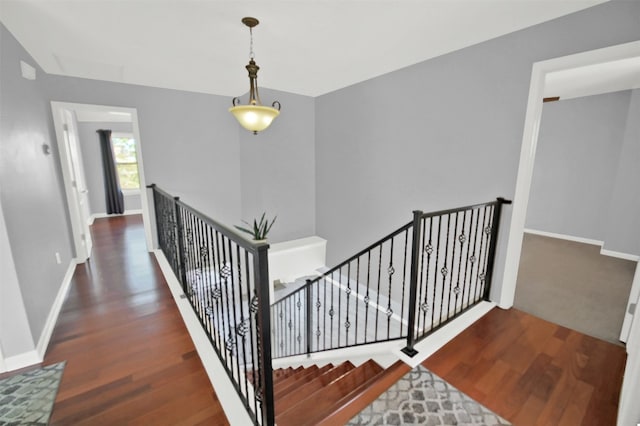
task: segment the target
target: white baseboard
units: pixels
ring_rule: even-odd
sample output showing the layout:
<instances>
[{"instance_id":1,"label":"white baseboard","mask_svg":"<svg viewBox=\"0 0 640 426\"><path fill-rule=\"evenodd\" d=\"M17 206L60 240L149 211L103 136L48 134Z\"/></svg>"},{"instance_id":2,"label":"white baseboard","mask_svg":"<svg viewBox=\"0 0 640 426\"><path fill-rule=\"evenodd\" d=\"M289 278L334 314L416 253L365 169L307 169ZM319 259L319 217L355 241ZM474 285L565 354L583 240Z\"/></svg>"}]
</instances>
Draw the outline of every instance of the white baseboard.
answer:
<instances>
[{"instance_id":1,"label":"white baseboard","mask_svg":"<svg viewBox=\"0 0 640 426\"><path fill-rule=\"evenodd\" d=\"M92 214L89 220L89 225L93 224L94 220L100 218L105 218L119 216L142 214L142 209L132 209L130 210L126 210L121 214L96 213Z\"/></svg>"},{"instance_id":2,"label":"white baseboard","mask_svg":"<svg viewBox=\"0 0 640 426\"><path fill-rule=\"evenodd\" d=\"M45 354L58 318L62 306L68 293L77 262L74 258L70 263L68 267L57 295L51 308L37 345L36 350L41 360L44 359Z\"/></svg>"},{"instance_id":3,"label":"white baseboard","mask_svg":"<svg viewBox=\"0 0 640 426\"><path fill-rule=\"evenodd\" d=\"M186 326L211 383L228 419L229 423L233 425L253 424L235 389L205 332L202 327L188 300L180 297L183 293L182 287L176 278L169 264L161 250L155 250L154 253L163 274Z\"/></svg>"},{"instance_id":4,"label":"white baseboard","mask_svg":"<svg viewBox=\"0 0 640 426\"><path fill-rule=\"evenodd\" d=\"M603 255L627 260L636 261L640 261L640 256L606 249L603 248L605 242L597 240L549 232L536 230L525 228L523 232L527 233L570 241L592 245L596 245L600 247L600 254Z\"/></svg>"},{"instance_id":5,"label":"white baseboard","mask_svg":"<svg viewBox=\"0 0 640 426\"><path fill-rule=\"evenodd\" d=\"M414 357L410 357L399 349L397 350L396 355L400 359L413 368L414 368L437 351L463 331L489 312L497 305L492 302L482 301L450 323L444 326L415 345L414 349L418 352Z\"/></svg>"},{"instance_id":6,"label":"white baseboard","mask_svg":"<svg viewBox=\"0 0 640 426\"><path fill-rule=\"evenodd\" d=\"M5 358L4 361L6 371L11 371L27 367L33 365L41 363L42 359L36 350L31 350L31 351Z\"/></svg>"},{"instance_id":7,"label":"white baseboard","mask_svg":"<svg viewBox=\"0 0 640 426\"><path fill-rule=\"evenodd\" d=\"M603 255L614 257L627 260L634 261L640 261L640 256L635 255L631 254L625 253L609 250L602 248L600 252Z\"/></svg>"}]
</instances>

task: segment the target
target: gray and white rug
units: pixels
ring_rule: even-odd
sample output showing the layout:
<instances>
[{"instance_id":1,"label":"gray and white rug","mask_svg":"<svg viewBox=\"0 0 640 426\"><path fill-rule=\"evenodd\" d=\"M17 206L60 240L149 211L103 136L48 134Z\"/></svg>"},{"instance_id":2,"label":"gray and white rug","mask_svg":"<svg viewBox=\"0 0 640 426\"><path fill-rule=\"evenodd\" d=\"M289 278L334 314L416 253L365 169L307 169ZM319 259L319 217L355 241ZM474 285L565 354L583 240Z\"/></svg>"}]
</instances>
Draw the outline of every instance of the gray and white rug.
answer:
<instances>
[{"instance_id":1,"label":"gray and white rug","mask_svg":"<svg viewBox=\"0 0 640 426\"><path fill-rule=\"evenodd\" d=\"M66 362L62 362L19 374L0 380L0 426L27 425L47 425L50 417L64 368Z\"/></svg>"},{"instance_id":2,"label":"gray and white rug","mask_svg":"<svg viewBox=\"0 0 640 426\"><path fill-rule=\"evenodd\" d=\"M512 425L510 423L477 402L422 366L420 365L408 373L360 413L349 421L348 425L459 425L480 425L493 426Z\"/></svg>"}]
</instances>

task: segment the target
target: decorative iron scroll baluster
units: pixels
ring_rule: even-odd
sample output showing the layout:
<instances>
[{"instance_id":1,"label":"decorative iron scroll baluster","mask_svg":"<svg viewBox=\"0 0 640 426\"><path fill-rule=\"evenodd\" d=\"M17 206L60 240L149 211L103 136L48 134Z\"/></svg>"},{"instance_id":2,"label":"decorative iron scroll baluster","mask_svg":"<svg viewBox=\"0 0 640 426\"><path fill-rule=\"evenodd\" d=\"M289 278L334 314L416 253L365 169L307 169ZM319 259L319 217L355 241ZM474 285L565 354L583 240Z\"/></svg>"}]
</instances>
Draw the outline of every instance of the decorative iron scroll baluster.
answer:
<instances>
[{"instance_id":1,"label":"decorative iron scroll baluster","mask_svg":"<svg viewBox=\"0 0 640 426\"><path fill-rule=\"evenodd\" d=\"M406 353L415 354L415 344L465 311L489 296L502 205L511 203L503 199L488 203L432 213L414 212L414 220L306 284L269 307L267 245L250 242L152 185L158 243L253 421L259 425L274 425L272 356L289 356L401 338L407 338ZM372 282L372 267L377 255L377 283ZM404 238L404 251L397 247L396 238ZM386 316L386 334L380 315ZM383 283L383 262L387 281ZM366 261L366 272L360 267ZM409 233L412 238L409 254ZM427 324L430 310L431 324Z\"/></svg>"}]
</instances>

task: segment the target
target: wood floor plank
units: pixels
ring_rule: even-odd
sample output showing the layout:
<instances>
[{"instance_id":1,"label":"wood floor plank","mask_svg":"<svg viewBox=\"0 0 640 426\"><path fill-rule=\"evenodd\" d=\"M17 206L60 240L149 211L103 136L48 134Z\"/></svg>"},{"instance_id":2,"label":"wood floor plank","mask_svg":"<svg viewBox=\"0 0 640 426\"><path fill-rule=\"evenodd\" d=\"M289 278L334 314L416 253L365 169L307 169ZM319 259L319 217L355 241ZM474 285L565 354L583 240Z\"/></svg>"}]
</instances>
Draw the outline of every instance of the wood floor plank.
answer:
<instances>
[{"instance_id":1,"label":"wood floor plank","mask_svg":"<svg viewBox=\"0 0 640 426\"><path fill-rule=\"evenodd\" d=\"M540 319L515 309L505 310L495 308L425 361L423 365L487 407L517 425L614 425L617 417L617 408L626 358L624 348ZM470 357L466 346L477 350L475 357Z\"/></svg>"},{"instance_id":2,"label":"wood floor plank","mask_svg":"<svg viewBox=\"0 0 640 426\"><path fill-rule=\"evenodd\" d=\"M153 256L146 252L143 225L140 216L123 216L96 220L92 228L94 247L91 259L76 268L69 292L60 313L45 359L44 364L67 361L51 419L51 424L106 425L139 423L144 424L229 424L225 416L161 272Z\"/></svg>"}]
</instances>

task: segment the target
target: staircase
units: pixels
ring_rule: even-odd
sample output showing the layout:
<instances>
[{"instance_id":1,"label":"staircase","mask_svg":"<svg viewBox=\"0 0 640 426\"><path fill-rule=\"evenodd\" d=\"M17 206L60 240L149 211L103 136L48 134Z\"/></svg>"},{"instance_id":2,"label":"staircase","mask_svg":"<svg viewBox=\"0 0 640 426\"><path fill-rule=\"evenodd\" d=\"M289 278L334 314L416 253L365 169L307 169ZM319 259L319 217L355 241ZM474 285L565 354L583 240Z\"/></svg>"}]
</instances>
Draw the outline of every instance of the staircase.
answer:
<instances>
[{"instance_id":1,"label":"staircase","mask_svg":"<svg viewBox=\"0 0 640 426\"><path fill-rule=\"evenodd\" d=\"M325 425L344 424L374 400L408 371L409 367L399 361L385 370L372 359L356 367L349 361L337 365L329 364L319 367L315 365L308 367L290 368L274 370L274 386L276 423L280 426Z\"/></svg>"}]
</instances>

